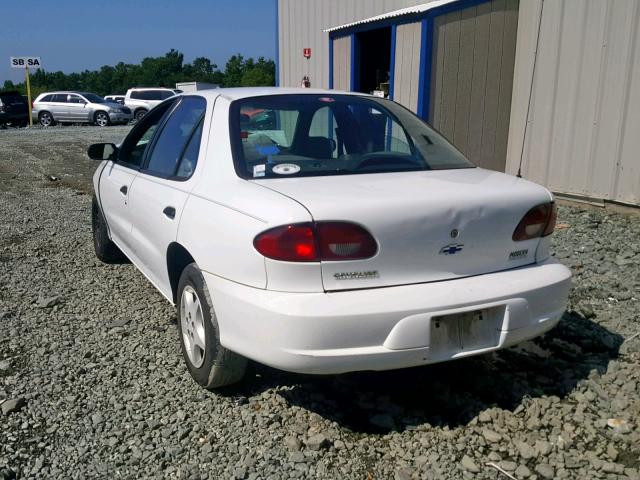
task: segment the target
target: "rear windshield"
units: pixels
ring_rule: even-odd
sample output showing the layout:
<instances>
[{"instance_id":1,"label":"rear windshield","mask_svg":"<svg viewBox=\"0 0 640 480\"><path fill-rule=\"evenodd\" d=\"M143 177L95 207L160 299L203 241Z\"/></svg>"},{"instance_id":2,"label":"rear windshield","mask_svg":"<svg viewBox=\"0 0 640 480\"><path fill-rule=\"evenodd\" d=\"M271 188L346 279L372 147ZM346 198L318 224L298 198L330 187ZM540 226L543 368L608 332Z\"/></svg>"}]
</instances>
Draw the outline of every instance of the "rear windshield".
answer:
<instances>
[{"instance_id":1,"label":"rear windshield","mask_svg":"<svg viewBox=\"0 0 640 480\"><path fill-rule=\"evenodd\" d=\"M333 175L471 168L475 166L434 130L407 109L389 100L349 95L325 95L296 94L246 98L232 102L230 117L230 128L236 171L243 178L280 178L284 177Z\"/></svg>"}]
</instances>

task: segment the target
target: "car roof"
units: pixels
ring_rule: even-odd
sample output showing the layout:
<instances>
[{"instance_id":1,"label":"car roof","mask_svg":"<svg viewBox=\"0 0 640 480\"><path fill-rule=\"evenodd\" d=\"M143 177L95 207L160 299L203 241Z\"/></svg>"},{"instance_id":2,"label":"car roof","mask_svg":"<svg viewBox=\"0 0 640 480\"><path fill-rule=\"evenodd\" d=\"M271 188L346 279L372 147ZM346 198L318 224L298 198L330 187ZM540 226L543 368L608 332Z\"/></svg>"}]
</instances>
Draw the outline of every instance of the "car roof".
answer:
<instances>
[{"instance_id":1,"label":"car roof","mask_svg":"<svg viewBox=\"0 0 640 480\"><path fill-rule=\"evenodd\" d=\"M79 94L81 95L87 92L71 91L51 91L49 92L42 92L39 96L45 95L56 94Z\"/></svg>"},{"instance_id":2,"label":"car roof","mask_svg":"<svg viewBox=\"0 0 640 480\"><path fill-rule=\"evenodd\" d=\"M167 87L133 87L127 90L129 91L136 90L140 91L157 90L163 90L174 91L174 89Z\"/></svg>"},{"instance_id":3,"label":"car roof","mask_svg":"<svg viewBox=\"0 0 640 480\"><path fill-rule=\"evenodd\" d=\"M284 95L324 94L329 95L334 95L338 94L343 95L366 96L372 96L364 93L324 89L312 89L296 87L239 87L237 88L221 88L202 90L195 92L190 92L186 95L198 95L206 98L212 100L219 96L222 96L231 100L236 100L244 98L259 96Z\"/></svg>"}]
</instances>

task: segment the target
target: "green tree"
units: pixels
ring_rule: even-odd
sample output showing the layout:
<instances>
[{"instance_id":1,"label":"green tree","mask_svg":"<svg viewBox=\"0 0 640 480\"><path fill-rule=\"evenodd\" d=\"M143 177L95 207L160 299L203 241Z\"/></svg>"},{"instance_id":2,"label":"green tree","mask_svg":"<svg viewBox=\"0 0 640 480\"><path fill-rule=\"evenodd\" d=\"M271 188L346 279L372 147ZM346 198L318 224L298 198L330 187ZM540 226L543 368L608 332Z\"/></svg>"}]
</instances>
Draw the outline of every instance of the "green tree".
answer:
<instances>
[{"instance_id":1,"label":"green tree","mask_svg":"<svg viewBox=\"0 0 640 480\"><path fill-rule=\"evenodd\" d=\"M50 72L40 69L33 72L31 76L32 93L34 96L44 91L59 90L76 90L93 92L101 95L125 93L127 89L134 87L152 87L157 86L174 87L177 82L196 81L219 84L225 86L263 86L275 85L275 65L273 61L261 57L256 60L249 58L245 59L241 54L234 55L226 63L224 72L220 71L217 65L205 57L197 57L190 63L185 63L183 54L172 48L165 56L144 58L139 64L128 64L120 62L113 66L105 65L97 70L66 74L60 71ZM4 89L25 91L24 83L16 84L8 80L4 82Z\"/></svg>"}]
</instances>

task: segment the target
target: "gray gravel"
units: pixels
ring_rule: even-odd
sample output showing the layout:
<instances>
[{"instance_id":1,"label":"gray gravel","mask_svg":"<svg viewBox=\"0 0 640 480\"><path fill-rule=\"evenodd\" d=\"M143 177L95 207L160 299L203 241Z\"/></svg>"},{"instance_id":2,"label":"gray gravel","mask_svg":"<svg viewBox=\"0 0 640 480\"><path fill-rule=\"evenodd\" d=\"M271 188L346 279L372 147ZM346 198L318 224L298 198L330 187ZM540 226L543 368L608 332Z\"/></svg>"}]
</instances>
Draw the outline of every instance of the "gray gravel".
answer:
<instances>
[{"instance_id":1,"label":"gray gravel","mask_svg":"<svg viewBox=\"0 0 640 480\"><path fill-rule=\"evenodd\" d=\"M540 339L503 352L450 363L401 371L318 377L289 374L252 364L245 382L221 393L204 392L189 377L180 354L173 309L130 264L106 266L95 260L90 235L90 175L95 165L82 155L90 142L120 140L128 128L63 127L45 130L0 130L0 474L0 478L203 478L275 479L290 478L431 479L507 479L499 468L518 480L562 478L639 479L640 464L640 335L639 301L640 295L640 217L562 206L558 230L554 236L554 251L575 273L569 309L558 327Z\"/></svg>"}]
</instances>

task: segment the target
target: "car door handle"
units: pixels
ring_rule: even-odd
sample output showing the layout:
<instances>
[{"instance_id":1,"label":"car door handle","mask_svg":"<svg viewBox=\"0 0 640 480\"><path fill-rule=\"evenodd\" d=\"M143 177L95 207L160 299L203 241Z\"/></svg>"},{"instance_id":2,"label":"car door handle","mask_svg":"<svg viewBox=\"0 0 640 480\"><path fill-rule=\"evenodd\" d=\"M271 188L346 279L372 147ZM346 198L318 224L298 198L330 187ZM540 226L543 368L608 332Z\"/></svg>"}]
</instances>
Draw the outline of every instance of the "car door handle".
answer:
<instances>
[{"instance_id":1,"label":"car door handle","mask_svg":"<svg viewBox=\"0 0 640 480\"><path fill-rule=\"evenodd\" d=\"M176 211L174 207L168 206L163 210L164 215L170 219L174 219L175 217Z\"/></svg>"},{"instance_id":2,"label":"car door handle","mask_svg":"<svg viewBox=\"0 0 640 480\"><path fill-rule=\"evenodd\" d=\"M123 185L122 187L121 185L120 191L123 195L127 195L128 189L129 188L125 185Z\"/></svg>"}]
</instances>

